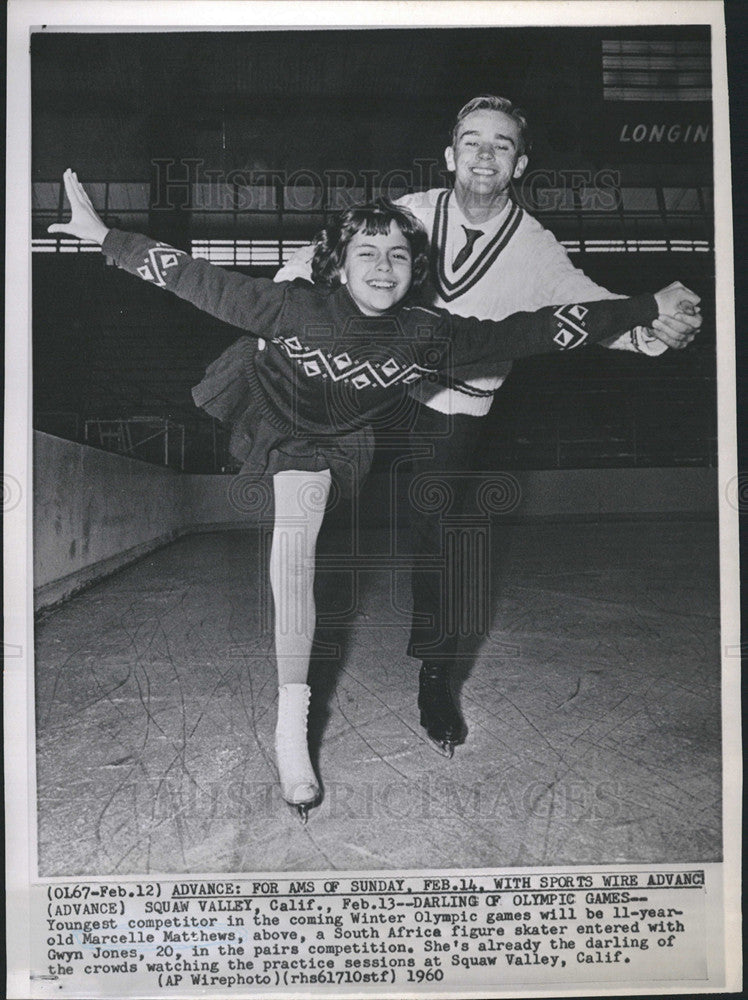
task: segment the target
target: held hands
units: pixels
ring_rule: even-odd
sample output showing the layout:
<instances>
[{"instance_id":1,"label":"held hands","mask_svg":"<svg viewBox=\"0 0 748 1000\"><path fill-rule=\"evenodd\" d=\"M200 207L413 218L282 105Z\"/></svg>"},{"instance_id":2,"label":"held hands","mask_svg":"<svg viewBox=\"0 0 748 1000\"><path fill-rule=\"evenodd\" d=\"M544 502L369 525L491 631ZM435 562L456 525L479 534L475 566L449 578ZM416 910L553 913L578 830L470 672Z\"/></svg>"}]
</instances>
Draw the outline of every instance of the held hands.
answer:
<instances>
[{"instance_id":1,"label":"held hands","mask_svg":"<svg viewBox=\"0 0 748 1000\"><path fill-rule=\"evenodd\" d=\"M702 323L699 305L700 298L681 283L676 281L654 295L660 315L652 324L652 333L669 347L678 350L685 348L694 338Z\"/></svg>"},{"instance_id":2,"label":"held hands","mask_svg":"<svg viewBox=\"0 0 748 1000\"><path fill-rule=\"evenodd\" d=\"M101 244L109 231L107 227L97 213L83 187L77 179L77 174L67 168L63 176L65 189L71 208L71 218L69 222L60 224L53 224L48 227L48 233L66 233L83 240L88 240Z\"/></svg>"}]
</instances>

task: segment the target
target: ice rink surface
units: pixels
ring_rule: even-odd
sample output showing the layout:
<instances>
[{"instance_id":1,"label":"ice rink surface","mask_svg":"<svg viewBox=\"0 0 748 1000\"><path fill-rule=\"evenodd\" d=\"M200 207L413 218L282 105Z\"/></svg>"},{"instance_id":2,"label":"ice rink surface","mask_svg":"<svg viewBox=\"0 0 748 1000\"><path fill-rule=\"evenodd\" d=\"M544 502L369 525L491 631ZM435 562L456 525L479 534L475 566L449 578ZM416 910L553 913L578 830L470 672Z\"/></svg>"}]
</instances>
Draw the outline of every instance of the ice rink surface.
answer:
<instances>
[{"instance_id":1,"label":"ice rink surface","mask_svg":"<svg viewBox=\"0 0 748 1000\"><path fill-rule=\"evenodd\" d=\"M463 662L458 687L469 734L450 762L435 752L417 721L417 661L407 658L408 582L381 571L359 572L357 601L345 572L319 572L318 616L334 623L318 629L319 654L312 665L311 753L324 787L324 799L304 827L280 798L273 754L276 689L258 530L194 534L156 552L44 614L36 626L36 695L40 876L377 869L478 868L720 860L720 641L716 526L708 521L658 520L585 523L524 523L494 531L493 627ZM335 552L335 528L322 533L320 551ZM384 532L373 531L367 541L375 552Z\"/></svg>"}]
</instances>

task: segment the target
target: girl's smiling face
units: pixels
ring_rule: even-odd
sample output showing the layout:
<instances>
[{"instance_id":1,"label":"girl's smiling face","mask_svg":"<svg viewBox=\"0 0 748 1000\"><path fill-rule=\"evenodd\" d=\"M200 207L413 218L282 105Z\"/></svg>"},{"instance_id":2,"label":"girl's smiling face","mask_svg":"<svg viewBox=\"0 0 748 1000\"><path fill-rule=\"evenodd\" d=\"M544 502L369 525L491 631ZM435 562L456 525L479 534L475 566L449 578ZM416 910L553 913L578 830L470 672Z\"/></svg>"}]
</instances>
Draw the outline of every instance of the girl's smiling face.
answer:
<instances>
[{"instance_id":1,"label":"girl's smiling face","mask_svg":"<svg viewBox=\"0 0 748 1000\"><path fill-rule=\"evenodd\" d=\"M412 254L409 242L396 223L391 222L387 233L369 235L363 230L356 231L348 244L340 274L341 283L346 284L355 303L364 314L372 316L386 313L402 300L410 289L412 278Z\"/></svg>"}]
</instances>

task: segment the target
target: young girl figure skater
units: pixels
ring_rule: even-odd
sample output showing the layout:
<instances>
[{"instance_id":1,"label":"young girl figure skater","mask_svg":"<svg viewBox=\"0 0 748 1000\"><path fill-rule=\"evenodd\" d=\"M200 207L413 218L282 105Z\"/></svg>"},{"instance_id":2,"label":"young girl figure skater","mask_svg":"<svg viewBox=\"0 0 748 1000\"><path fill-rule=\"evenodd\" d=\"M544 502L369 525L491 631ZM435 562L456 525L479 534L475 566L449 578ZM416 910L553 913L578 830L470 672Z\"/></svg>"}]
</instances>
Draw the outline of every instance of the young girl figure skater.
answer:
<instances>
[{"instance_id":1,"label":"young girl figure skater","mask_svg":"<svg viewBox=\"0 0 748 1000\"><path fill-rule=\"evenodd\" d=\"M320 786L311 764L307 746L308 670L315 625L314 583L316 543L333 477L344 494L355 490L368 469L373 451L369 422L398 400L410 383L448 368L451 363L486 360L498 361L573 348L610 337L637 326L650 326L657 318L698 312L699 297L678 283L652 295L547 308L494 322L465 318L418 304L417 290L427 272L427 236L411 213L384 200L345 211L317 237L313 268L314 285L301 280L277 283L228 271L141 235L109 229L97 214L76 175L68 169L63 178L72 211L71 221L48 228L101 244L103 252L130 273L170 291L247 333L211 365L193 395L200 406L231 425L231 451L243 461L242 471L272 475L275 507L270 569L279 693L275 746L282 796L306 820L308 809L321 800ZM701 321L695 314L683 344L691 340ZM312 507L307 501L311 485L321 500ZM429 708L422 706L421 723L429 730Z\"/></svg>"}]
</instances>

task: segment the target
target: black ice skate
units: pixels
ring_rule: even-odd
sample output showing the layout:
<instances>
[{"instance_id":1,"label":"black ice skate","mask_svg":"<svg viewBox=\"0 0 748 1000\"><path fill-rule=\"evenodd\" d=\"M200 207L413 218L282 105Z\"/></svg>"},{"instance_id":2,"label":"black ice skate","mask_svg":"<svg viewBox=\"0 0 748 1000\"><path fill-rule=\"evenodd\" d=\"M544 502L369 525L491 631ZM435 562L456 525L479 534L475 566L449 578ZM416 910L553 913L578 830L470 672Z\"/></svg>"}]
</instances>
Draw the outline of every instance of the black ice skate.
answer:
<instances>
[{"instance_id":1,"label":"black ice skate","mask_svg":"<svg viewBox=\"0 0 748 1000\"><path fill-rule=\"evenodd\" d=\"M454 747L464 742L466 729L453 696L450 681L450 663L424 661L420 670L418 704L420 712L420 723L425 729L438 752L449 758L453 757Z\"/></svg>"}]
</instances>

